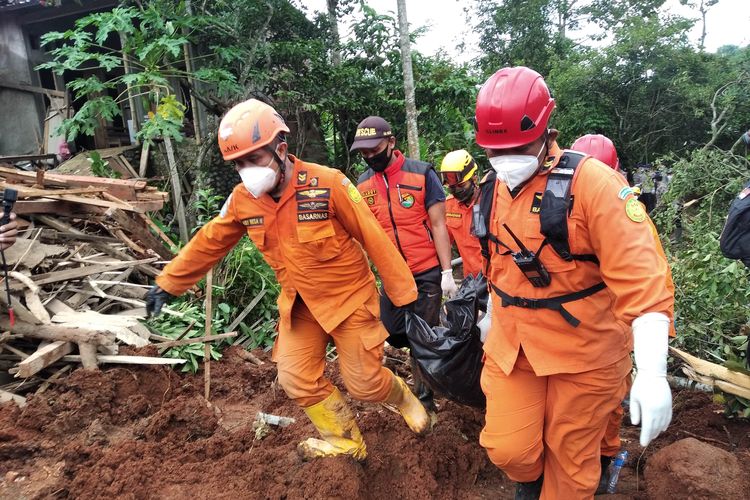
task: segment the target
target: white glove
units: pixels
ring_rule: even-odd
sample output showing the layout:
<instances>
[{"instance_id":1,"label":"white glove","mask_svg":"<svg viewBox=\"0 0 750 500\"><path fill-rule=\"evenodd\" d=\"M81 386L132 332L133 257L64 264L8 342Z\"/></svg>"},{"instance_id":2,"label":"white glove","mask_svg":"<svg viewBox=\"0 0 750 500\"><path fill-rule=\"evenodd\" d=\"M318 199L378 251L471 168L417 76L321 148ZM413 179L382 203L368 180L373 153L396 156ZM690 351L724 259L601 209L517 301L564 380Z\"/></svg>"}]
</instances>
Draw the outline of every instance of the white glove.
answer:
<instances>
[{"instance_id":1,"label":"white glove","mask_svg":"<svg viewBox=\"0 0 750 500\"><path fill-rule=\"evenodd\" d=\"M486 343L485 342L487 335L490 330L491 326L492 304L492 297L490 296L488 300L487 309L486 313L482 318L477 324L477 326L480 332L480 339L482 343Z\"/></svg>"},{"instance_id":2,"label":"white glove","mask_svg":"<svg viewBox=\"0 0 750 500\"><path fill-rule=\"evenodd\" d=\"M667 316L661 313L647 313L633 321L632 328L634 339L634 354L636 366L636 376L630 394L630 408L631 422L635 425L641 423L640 445L645 447L661 432L667 429L672 417L672 401L671 392L666 378L669 320Z\"/></svg>"},{"instance_id":3,"label":"white glove","mask_svg":"<svg viewBox=\"0 0 750 500\"><path fill-rule=\"evenodd\" d=\"M453 297L457 292L458 288L456 284L452 274L452 270L443 270L441 273L441 287L443 295L449 299Z\"/></svg>"}]
</instances>

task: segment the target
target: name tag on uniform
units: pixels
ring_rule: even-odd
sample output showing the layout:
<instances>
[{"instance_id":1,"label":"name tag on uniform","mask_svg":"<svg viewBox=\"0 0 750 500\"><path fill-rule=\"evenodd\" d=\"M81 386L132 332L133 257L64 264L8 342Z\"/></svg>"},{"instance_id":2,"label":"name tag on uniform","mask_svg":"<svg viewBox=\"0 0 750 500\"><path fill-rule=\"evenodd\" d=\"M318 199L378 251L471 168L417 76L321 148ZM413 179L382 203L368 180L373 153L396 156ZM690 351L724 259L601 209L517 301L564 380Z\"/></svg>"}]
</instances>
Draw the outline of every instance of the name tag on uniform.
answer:
<instances>
[{"instance_id":1,"label":"name tag on uniform","mask_svg":"<svg viewBox=\"0 0 750 500\"><path fill-rule=\"evenodd\" d=\"M264 217L262 216L254 216L252 217L246 218L241 220L241 223L245 226L249 227L253 227L262 226L264 223Z\"/></svg>"}]
</instances>

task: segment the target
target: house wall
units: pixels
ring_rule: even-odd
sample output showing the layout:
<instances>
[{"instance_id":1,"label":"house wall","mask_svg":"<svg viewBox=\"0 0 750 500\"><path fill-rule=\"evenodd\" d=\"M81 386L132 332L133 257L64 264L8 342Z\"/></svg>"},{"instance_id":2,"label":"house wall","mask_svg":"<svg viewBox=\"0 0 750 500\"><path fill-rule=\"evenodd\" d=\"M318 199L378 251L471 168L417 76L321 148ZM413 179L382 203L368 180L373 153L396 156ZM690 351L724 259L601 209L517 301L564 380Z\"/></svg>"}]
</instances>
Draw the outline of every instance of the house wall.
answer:
<instances>
[{"instance_id":1,"label":"house wall","mask_svg":"<svg viewBox=\"0 0 750 500\"><path fill-rule=\"evenodd\" d=\"M35 154L39 152L39 144L42 140L42 131L36 97L31 93L4 88L0 88L0 156L7 155ZM31 74L28 61L27 46L21 26L16 23L16 18L7 12L0 16L0 81L11 83L32 83Z\"/></svg>"}]
</instances>

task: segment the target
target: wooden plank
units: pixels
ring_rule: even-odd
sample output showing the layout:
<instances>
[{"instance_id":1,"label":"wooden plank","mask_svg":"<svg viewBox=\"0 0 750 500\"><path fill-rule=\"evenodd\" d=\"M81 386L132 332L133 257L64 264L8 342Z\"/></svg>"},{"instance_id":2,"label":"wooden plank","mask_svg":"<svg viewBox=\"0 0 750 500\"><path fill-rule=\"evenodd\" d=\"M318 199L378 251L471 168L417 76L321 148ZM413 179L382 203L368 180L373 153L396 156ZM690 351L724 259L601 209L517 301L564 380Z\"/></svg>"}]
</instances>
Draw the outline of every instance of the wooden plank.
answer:
<instances>
[{"instance_id":1,"label":"wooden plank","mask_svg":"<svg viewBox=\"0 0 750 500\"><path fill-rule=\"evenodd\" d=\"M170 260L174 257L169 249L165 247L161 240L151 233L142 219L118 209L110 209L105 214L105 218L116 222L120 227L131 235L133 239L138 240L144 245L157 253L162 258L166 260Z\"/></svg>"},{"instance_id":2,"label":"wooden plank","mask_svg":"<svg viewBox=\"0 0 750 500\"><path fill-rule=\"evenodd\" d=\"M146 177L148 162L150 143L147 141L143 143L141 151L139 166L139 176L142 178Z\"/></svg>"},{"instance_id":3,"label":"wooden plank","mask_svg":"<svg viewBox=\"0 0 750 500\"><path fill-rule=\"evenodd\" d=\"M112 201L105 200L98 198L86 197L71 195L58 195L54 193L50 193L44 197L49 198L54 198L85 205L90 205L107 208L116 208L124 210L133 211L137 209L134 206Z\"/></svg>"},{"instance_id":4,"label":"wooden plank","mask_svg":"<svg viewBox=\"0 0 750 500\"><path fill-rule=\"evenodd\" d=\"M164 242L168 245L170 249L176 246L175 244L163 230L147 215L142 213L138 213L137 216L147 224L162 240Z\"/></svg>"},{"instance_id":5,"label":"wooden plank","mask_svg":"<svg viewBox=\"0 0 750 500\"><path fill-rule=\"evenodd\" d=\"M123 364L146 365L174 365L183 364L188 360L182 359L139 356L115 355L97 355L97 362L103 364ZM68 362L81 362L81 355L67 355L62 358L63 361Z\"/></svg>"},{"instance_id":6,"label":"wooden plank","mask_svg":"<svg viewBox=\"0 0 750 500\"><path fill-rule=\"evenodd\" d=\"M31 338L36 338L54 341L86 342L98 345L106 345L115 343L115 334L110 332L96 330L85 328L75 328L67 326L57 325L39 325L17 320L11 328L8 317L0 317L0 328Z\"/></svg>"},{"instance_id":7,"label":"wooden plank","mask_svg":"<svg viewBox=\"0 0 750 500\"><path fill-rule=\"evenodd\" d=\"M17 365L19 370L15 377L27 378L37 373L46 367L52 364L71 352L73 347L72 343L63 341L55 341L39 349Z\"/></svg>"},{"instance_id":8,"label":"wooden plank","mask_svg":"<svg viewBox=\"0 0 750 500\"><path fill-rule=\"evenodd\" d=\"M134 178L138 178L139 176L138 172L136 172L133 166L124 155L119 155L118 158L129 172L133 179Z\"/></svg>"},{"instance_id":9,"label":"wooden plank","mask_svg":"<svg viewBox=\"0 0 750 500\"><path fill-rule=\"evenodd\" d=\"M45 94L50 96L63 98L66 96L66 92L44 88L22 83L13 83L5 81L0 81L0 88L5 88L27 92L32 93Z\"/></svg>"},{"instance_id":10,"label":"wooden plank","mask_svg":"<svg viewBox=\"0 0 750 500\"><path fill-rule=\"evenodd\" d=\"M86 343L79 343L79 349L81 361L82 365L85 370L98 370L98 358L96 350L96 346Z\"/></svg>"},{"instance_id":11,"label":"wooden plank","mask_svg":"<svg viewBox=\"0 0 750 500\"><path fill-rule=\"evenodd\" d=\"M124 261L106 264L99 264L77 268L51 272L32 276L34 283L40 285L78 279L83 277L124 268L140 264L147 264L153 262L159 259L155 257L136 261ZM21 290L26 286L22 283L15 282L10 285L11 290Z\"/></svg>"},{"instance_id":12,"label":"wooden plank","mask_svg":"<svg viewBox=\"0 0 750 500\"><path fill-rule=\"evenodd\" d=\"M43 214L54 214L59 216L76 217L86 218L91 215L98 215L104 212L106 208L79 204L62 200L46 199L45 198L33 200L20 200L16 202L13 211L18 215ZM146 212L152 207L139 205L137 209Z\"/></svg>"},{"instance_id":13,"label":"wooden plank","mask_svg":"<svg viewBox=\"0 0 750 500\"><path fill-rule=\"evenodd\" d=\"M232 338L237 336L237 332L226 333L195 338L189 338L165 342L154 344L154 346L160 349L164 349L178 346L187 345L195 343L210 342L227 338Z\"/></svg>"},{"instance_id":14,"label":"wooden plank","mask_svg":"<svg viewBox=\"0 0 750 500\"><path fill-rule=\"evenodd\" d=\"M60 231L53 229L43 229L40 235L40 239L45 241L66 242L74 241L83 242L98 242L107 244L118 243L117 239L112 237L83 234L78 234L64 231Z\"/></svg>"},{"instance_id":15,"label":"wooden plank","mask_svg":"<svg viewBox=\"0 0 750 500\"><path fill-rule=\"evenodd\" d=\"M59 185L67 188L72 186L85 187L91 186L101 188L126 201L135 200L137 191L145 189L147 185L146 181L140 180L124 180L92 176L85 176L58 174L46 172L45 177L45 186ZM12 168L4 167L0 167L0 176L8 180L26 181L28 183L33 185L36 181L36 174L31 172L27 172Z\"/></svg>"},{"instance_id":16,"label":"wooden plank","mask_svg":"<svg viewBox=\"0 0 750 500\"><path fill-rule=\"evenodd\" d=\"M0 389L0 403L3 403L11 401L15 402L19 407L24 407L26 404L26 398L4 390Z\"/></svg>"},{"instance_id":17,"label":"wooden plank","mask_svg":"<svg viewBox=\"0 0 750 500\"><path fill-rule=\"evenodd\" d=\"M4 182L0 181L0 188L12 188L17 190L19 199L24 198L41 198L50 195L77 194L95 194L105 192L104 188L90 187L83 187L67 189L41 189L29 187L22 185Z\"/></svg>"}]
</instances>

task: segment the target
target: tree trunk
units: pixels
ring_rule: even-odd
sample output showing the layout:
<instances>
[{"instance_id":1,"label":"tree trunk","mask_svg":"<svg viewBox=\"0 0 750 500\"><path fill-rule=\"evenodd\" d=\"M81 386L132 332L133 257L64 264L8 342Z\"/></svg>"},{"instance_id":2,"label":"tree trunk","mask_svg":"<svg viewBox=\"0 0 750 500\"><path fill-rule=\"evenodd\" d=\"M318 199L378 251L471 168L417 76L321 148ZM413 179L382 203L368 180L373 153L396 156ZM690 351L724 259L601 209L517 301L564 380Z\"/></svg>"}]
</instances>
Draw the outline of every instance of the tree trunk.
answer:
<instances>
[{"instance_id":1,"label":"tree trunk","mask_svg":"<svg viewBox=\"0 0 750 500\"><path fill-rule=\"evenodd\" d=\"M407 132L409 158L420 159L419 148L417 117L417 113L415 99L415 89L413 75L409 33L405 0L398 0L398 12L401 56L402 62L406 110Z\"/></svg>"},{"instance_id":2,"label":"tree trunk","mask_svg":"<svg viewBox=\"0 0 750 500\"><path fill-rule=\"evenodd\" d=\"M338 0L327 0L327 7L329 19L331 26L331 59L333 66L339 66L341 62L341 53L339 45L340 43L340 37L338 28L337 15Z\"/></svg>"}]
</instances>

